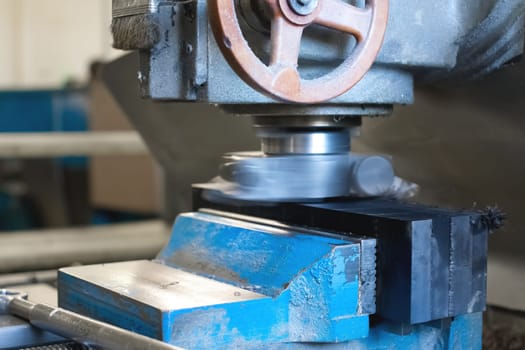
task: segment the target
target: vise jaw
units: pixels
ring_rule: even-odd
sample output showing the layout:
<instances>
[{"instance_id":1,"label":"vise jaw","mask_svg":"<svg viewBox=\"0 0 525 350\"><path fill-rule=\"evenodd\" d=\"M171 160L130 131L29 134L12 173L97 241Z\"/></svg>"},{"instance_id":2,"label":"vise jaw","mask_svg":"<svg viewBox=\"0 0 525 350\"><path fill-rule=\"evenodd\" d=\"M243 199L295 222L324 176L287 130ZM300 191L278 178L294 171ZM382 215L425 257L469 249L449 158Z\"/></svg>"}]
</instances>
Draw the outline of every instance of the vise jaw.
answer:
<instances>
[{"instance_id":1,"label":"vise jaw","mask_svg":"<svg viewBox=\"0 0 525 350\"><path fill-rule=\"evenodd\" d=\"M61 269L59 276L59 294L60 306L184 348L230 347L234 344L245 344L240 348L249 348L257 344L288 343L337 343L365 337L369 334L369 314L375 313L375 240L366 238L332 237L301 229L272 227L204 213L191 213L178 216L170 241L154 262L140 261Z\"/></svg>"}]
</instances>

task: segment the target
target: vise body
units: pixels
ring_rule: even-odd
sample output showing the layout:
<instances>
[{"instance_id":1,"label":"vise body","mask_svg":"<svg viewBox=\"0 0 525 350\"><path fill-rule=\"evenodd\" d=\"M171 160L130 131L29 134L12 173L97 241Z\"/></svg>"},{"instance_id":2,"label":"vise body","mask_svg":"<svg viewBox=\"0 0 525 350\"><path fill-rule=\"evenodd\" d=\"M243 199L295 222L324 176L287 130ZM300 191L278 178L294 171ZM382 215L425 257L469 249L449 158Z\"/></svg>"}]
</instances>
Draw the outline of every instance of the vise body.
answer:
<instances>
[{"instance_id":1,"label":"vise body","mask_svg":"<svg viewBox=\"0 0 525 350\"><path fill-rule=\"evenodd\" d=\"M209 202L202 198L200 190L196 189L195 204L200 211L181 215L177 218L170 241L154 261L139 261L61 269L59 276L59 303L61 307L186 349L307 349L311 348L360 349L420 349L427 343L437 349L475 349L481 347L482 313L485 307L487 229L479 214L443 210L385 200L338 201L321 204L283 204L271 206L240 206Z\"/></svg>"}]
</instances>

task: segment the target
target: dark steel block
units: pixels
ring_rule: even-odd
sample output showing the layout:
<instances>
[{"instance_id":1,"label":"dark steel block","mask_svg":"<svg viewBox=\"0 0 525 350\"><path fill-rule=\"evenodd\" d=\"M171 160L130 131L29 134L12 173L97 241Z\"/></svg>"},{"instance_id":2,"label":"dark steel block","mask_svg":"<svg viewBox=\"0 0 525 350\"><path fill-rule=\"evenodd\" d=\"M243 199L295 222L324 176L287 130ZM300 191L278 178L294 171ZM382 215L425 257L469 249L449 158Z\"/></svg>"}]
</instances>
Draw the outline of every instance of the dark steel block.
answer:
<instances>
[{"instance_id":1,"label":"dark steel block","mask_svg":"<svg viewBox=\"0 0 525 350\"><path fill-rule=\"evenodd\" d=\"M377 315L394 322L415 324L452 317L464 314L484 311L486 299L487 244L488 230L479 213L442 209L384 199L343 199L319 203L284 203L272 205L261 205L239 202L218 203L205 199L201 190L194 188L194 210L207 208L276 220L290 224L331 231L343 235L348 234L377 238L376 305Z\"/></svg>"}]
</instances>

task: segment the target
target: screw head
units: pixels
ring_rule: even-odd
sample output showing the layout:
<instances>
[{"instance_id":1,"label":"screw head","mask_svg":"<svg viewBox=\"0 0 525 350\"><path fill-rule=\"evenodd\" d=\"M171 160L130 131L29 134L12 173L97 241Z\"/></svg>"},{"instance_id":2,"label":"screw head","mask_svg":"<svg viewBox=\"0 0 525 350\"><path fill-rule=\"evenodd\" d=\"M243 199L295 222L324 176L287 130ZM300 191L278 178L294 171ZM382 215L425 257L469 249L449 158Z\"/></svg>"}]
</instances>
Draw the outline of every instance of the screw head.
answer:
<instances>
[{"instance_id":1,"label":"screw head","mask_svg":"<svg viewBox=\"0 0 525 350\"><path fill-rule=\"evenodd\" d=\"M314 12L314 11L317 7L319 3L319 0L288 0L288 3L291 9L297 14L302 16L306 16L309 15Z\"/></svg>"}]
</instances>

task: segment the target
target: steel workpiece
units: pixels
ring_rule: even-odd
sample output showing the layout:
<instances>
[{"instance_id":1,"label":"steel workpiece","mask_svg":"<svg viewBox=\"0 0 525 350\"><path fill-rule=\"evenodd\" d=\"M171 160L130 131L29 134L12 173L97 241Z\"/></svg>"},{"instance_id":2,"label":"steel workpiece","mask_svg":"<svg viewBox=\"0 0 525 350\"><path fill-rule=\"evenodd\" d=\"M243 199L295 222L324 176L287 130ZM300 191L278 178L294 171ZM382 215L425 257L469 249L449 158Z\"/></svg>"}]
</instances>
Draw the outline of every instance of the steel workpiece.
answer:
<instances>
[{"instance_id":1,"label":"steel workpiece","mask_svg":"<svg viewBox=\"0 0 525 350\"><path fill-rule=\"evenodd\" d=\"M377 239L377 284L376 315L396 323L410 325L454 317L475 312L483 312L486 304L488 229L481 213L436 208L384 199L338 199L315 203L262 203L242 201L217 201L196 185L193 193L194 210L212 210L271 220L294 226L307 227L350 235L354 234Z\"/></svg>"}]
</instances>

